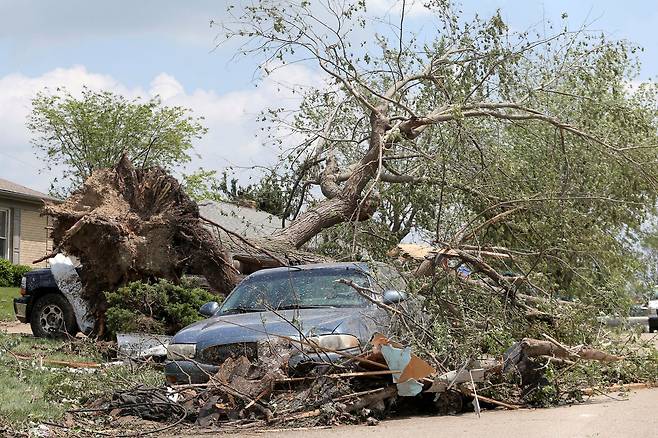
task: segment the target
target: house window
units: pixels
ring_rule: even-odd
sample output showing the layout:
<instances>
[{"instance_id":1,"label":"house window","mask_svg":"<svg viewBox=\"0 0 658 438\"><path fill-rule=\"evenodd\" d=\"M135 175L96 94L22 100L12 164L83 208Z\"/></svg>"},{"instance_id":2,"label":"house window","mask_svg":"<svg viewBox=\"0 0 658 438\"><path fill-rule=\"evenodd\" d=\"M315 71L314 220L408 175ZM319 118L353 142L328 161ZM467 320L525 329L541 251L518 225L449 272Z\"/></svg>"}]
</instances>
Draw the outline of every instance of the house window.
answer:
<instances>
[{"instance_id":1,"label":"house window","mask_svg":"<svg viewBox=\"0 0 658 438\"><path fill-rule=\"evenodd\" d=\"M10 233L9 220L10 218L9 209L4 208L0 208L0 258L9 259L9 251Z\"/></svg>"}]
</instances>

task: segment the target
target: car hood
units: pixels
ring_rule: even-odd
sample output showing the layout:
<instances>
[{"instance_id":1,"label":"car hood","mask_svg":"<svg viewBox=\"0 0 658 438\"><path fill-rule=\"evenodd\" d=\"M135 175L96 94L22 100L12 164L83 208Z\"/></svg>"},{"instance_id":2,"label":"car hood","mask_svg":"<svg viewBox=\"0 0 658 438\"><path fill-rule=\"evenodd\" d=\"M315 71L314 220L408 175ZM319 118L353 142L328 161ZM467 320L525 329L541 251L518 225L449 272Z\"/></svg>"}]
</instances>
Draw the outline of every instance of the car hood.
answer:
<instances>
[{"instance_id":1,"label":"car hood","mask_svg":"<svg viewBox=\"0 0 658 438\"><path fill-rule=\"evenodd\" d=\"M173 343L197 343L197 349L202 349L208 346L244 342L254 342L265 339L273 335L298 336L300 332L305 335L335 333L356 335L362 342L367 342L372 334L383 324L385 315L378 309L374 307L363 307L361 308L331 308L288 310L273 312L258 312L215 316L188 326L177 333L172 340Z\"/></svg>"}]
</instances>

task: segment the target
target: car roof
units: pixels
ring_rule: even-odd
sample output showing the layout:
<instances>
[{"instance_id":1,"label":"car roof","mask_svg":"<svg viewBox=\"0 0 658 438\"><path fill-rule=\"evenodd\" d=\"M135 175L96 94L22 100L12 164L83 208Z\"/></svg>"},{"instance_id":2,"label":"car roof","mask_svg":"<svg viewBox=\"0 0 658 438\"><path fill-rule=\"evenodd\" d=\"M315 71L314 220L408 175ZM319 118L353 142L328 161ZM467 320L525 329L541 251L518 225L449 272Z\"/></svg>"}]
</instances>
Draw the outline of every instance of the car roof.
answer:
<instances>
[{"instance_id":1,"label":"car roof","mask_svg":"<svg viewBox=\"0 0 658 438\"><path fill-rule=\"evenodd\" d=\"M361 271L370 272L368 264L364 262L355 261L353 262L320 263L302 265L279 267L275 268L263 269L251 274L250 277L257 277L261 275L266 275L274 273L293 271L327 270L353 269Z\"/></svg>"}]
</instances>

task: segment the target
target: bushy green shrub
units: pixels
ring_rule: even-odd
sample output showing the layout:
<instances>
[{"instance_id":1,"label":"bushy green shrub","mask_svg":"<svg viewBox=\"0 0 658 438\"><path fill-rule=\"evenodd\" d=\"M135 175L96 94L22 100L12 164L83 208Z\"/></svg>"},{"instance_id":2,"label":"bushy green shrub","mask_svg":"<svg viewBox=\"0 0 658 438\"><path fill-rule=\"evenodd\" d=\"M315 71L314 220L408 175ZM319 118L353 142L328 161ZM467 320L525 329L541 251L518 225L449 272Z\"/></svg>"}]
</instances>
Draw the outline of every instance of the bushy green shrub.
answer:
<instances>
[{"instance_id":1,"label":"bushy green shrub","mask_svg":"<svg viewBox=\"0 0 658 438\"><path fill-rule=\"evenodd\" d=\"M13 265L13 286L19 287L20 286L22 277L28 272L32 270L33 269L29 266L25 265Z\"/></svg>"},{"instance_id":2,"label":"bushy green shrub","mask_svg":"<svg viewBox=\"0 0 658 438\"><path fill-rule=\"evenodd\" d=\"M20 265L14 265L9 261L5 259L0 259L0 287L16 287L20 286L21 278L25 273L31 270L30 266Z\"/></svg>"},{"instance_id":3,"label":"bushy green shrub","mask_svg":"<svg viewBox=\"0 0 658 438\"><path fill-rule=\"evenodd\" d=\"M108 309L106 313L106 322L107 328L111 335L121 332L137 332L167 334L173 334L185 326L202 319L198 312L199 307L208 301L220 301L221 297L216 296L184 279L177 285L165 280L160 280L156 283L132 282L114 292L105 293L108 304Z\"/></svg>"},{"instance_id":4,"label":"bushy green shrub","mask_svg":"<svg viewBox=\"0 0 658 438\"><path fill-rule=\"evenodd\" d=\"M4 259L0 259L0 287L9 287L13 281L13 269L12 264L8 261Z\"/></svg>"}]
</instances>

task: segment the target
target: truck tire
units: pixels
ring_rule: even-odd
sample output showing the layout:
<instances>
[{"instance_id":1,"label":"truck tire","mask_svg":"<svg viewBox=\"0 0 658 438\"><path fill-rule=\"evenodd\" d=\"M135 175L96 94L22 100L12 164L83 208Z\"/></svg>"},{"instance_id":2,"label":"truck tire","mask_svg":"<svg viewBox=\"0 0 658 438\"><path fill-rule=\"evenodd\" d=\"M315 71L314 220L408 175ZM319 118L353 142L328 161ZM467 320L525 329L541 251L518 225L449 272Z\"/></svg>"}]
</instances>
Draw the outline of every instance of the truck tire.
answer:
<instances>
[{"instance_id":1,"label":"truck tire","mask_svg":"<svg viewBox=\"0 0 658 438\"><path fill-rule=\"evenodd\" d=\"M658 316L652 316L650 317L649 318L649 333L654 333L652 332L658 331Z\"/></svg>"},{"instance_id":2,"label":"truck tire","mask_svg":"<svg viewBox=\"0 0 658 438\"><path fill-rule=\"evenodd\" d=\"M75 336L78 331L77 323L75 317L74 311L70 303L62 294L56 293L49 293L38 298L34 304L30 313L30 324L34 337L53 338L60 338L68 336Z\"/></svg>"}]
</instances>

